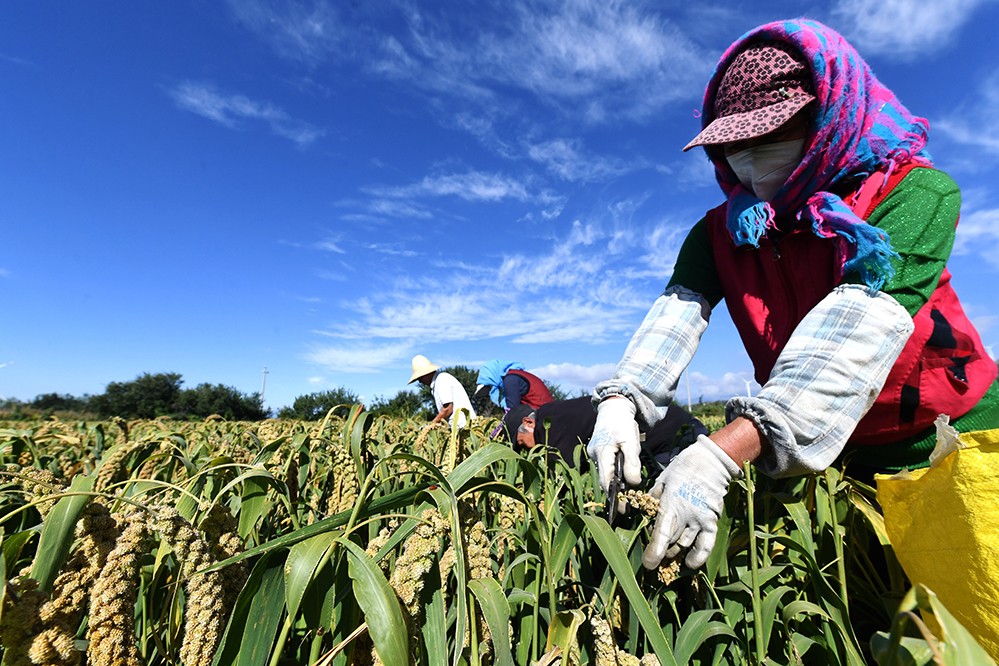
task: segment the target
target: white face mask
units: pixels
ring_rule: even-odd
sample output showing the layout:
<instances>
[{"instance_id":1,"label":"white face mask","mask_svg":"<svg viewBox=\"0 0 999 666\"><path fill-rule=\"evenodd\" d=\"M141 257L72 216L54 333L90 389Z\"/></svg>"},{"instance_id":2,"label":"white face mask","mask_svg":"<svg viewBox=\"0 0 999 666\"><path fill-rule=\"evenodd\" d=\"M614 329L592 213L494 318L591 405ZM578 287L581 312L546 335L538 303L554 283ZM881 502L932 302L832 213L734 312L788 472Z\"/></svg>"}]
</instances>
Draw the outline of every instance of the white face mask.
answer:
<instances>
[{"instance_id":1,"label":"white face mask","mask_svg":"<svg viewBox=\"0 0 999 666\"><path fill-rule=\"evenodd\" d=\"M761 200L770 201L801 161L804 149L805 138L800 138L755 146L726 156L727 161L743 185L751 189Z\"/></svg>"}]
</instances>

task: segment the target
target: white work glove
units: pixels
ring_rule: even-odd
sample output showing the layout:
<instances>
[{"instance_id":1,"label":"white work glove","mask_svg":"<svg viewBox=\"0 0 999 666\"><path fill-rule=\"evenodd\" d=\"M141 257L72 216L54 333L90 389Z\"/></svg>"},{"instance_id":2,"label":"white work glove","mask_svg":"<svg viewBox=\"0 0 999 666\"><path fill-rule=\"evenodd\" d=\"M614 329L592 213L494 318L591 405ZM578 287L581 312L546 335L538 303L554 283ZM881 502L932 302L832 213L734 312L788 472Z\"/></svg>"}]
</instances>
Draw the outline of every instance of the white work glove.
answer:
<instances>
[{"instance_id":1,"label":"white work glove","mask_svg":"<svg viewBox=\"0 0 999 666\"><path fill-rule=\"evenodd\" d=\"M630 399L623 397L611 397L600 402L597 407L597 415L593 433L587 447L587 455L597 464L599 481L605 493L609 491L614 475L616 454L619 449L624 455L622 468L624 481L629 485L636 486L641 482L641 465L640 458L641 448L638 423L635 418L637 408Z\"/></svg>"},{"instance_id":2,"label":"white work glove","mask_svg":"<svg viewBox=\"0 0 999 666\"><path fill-rule=\"evenodd\" d=\"M690 569L700 568L706 561L714 545L717 531L717 524L730 481L743 475L740 467L720 448L705 435L700 435L696 442L681 452L658 477L650 493L660 500L659 511L649 544L643 554L643 564L648 569L655 569L664 558L674 559L683 549L690 548L684 561Z\"/></svg>"}]
</instances>

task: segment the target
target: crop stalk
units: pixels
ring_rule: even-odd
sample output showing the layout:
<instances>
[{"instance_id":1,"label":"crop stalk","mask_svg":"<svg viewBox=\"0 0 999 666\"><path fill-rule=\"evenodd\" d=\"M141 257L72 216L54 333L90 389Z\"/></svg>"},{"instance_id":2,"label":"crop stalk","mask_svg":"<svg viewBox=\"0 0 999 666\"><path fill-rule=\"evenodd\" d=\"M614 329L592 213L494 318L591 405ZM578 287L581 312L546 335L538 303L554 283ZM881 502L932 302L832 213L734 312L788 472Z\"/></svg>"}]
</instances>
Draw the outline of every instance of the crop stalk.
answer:
<instances>
[{"instance_id":1,"label":"crop stalk","mask_svg":"<svg viewBox=\"0 0 999 666\"><path fill-rule=\"evenodd\" d=\"M744 463L743 469L746 480L748 516L749 544L749 551L751 570L752 594L753 629L756 656L755 663L762 664L765 658L766 647L762 630L762 605L759 582L759 566L755 531L754 482L751 474L752 470L748 461Z\"/></svg>"}]
</instances>

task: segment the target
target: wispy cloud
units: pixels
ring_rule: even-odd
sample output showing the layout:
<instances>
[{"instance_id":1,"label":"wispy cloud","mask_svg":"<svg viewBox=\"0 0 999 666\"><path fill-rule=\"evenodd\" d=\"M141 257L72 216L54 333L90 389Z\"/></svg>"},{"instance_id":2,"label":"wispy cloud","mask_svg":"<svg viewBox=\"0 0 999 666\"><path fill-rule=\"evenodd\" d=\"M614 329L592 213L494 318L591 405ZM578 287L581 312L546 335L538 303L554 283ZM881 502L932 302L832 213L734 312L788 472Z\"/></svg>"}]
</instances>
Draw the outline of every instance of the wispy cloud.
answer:
<instances>
[{"instance_id":1,"label":"wispy cloud","mask_svg":"<svg viewBox=\"0 0 999 666\"><path fill-rule=\"evenodd\" d=\"M447 17L414 10L407 16L411 32L405 37L385 39L378 47L377 72L428 90L481 103L493 101L500 86L529 93L545 104L558 104L566 112L595 123L611 117L645 118L675 99L697 98L713 62L680 28L656 14L617 0L577 0L553 6L527 2L508 2L490 14L491 22L455 25Z\"/></svg>"},{"instance_id":2,"label":"wispy cloud","mask_svg":"<svg viewBox=\"0 0 999 666\"><path fill-rule=\"evenodd\" d=\"M547 169L563 180L573 182L592 182L622 175L634 167L616 159L585 154L581 147L579 140L567 139L555 139L545 142L528 146L527 153L530 159L545 165Z\"/></svg>"},{"instance_id":3,"label":"wispy cloud","mask_svg":"<svg viewBox=\"0 0 999 666\"><path fill-rule=\"evenodd\" d=\"M260 38L268 43L283 57L314 65L325 59L336 50L337 45L344 36L345 30L340 24L333 4L324 0L228 0L229 7L238 22Z\"/></svg>"},{"instance_id":4,"label":"wispy cloud","mask_svg":"<svg viewBox=\"0 0 999 666\"><path fill-rule=\"evenodd\" d=\"M331 252L339 254L345 254L346 250L343 249L338 241L332 238L328 238L314 244L315 249L327 252Z\"/></svg>"},{"instance_id":5,"label":"wispy cloud","mask_svg":"<svg viewBox=\"0 0 999 666\"><path fill-rule=\"evenodd\" d=\"M306 147L325 135L325 131L310 124L293 118L280 108L269 103L256 101L242 95L222 93L212 84L186 81L168 91L178 107L214 121L230 129L240 129L246 124L252 122L260 122L268 126L272 133L292 141L301 147Z\"/></svg>"},{"instance_id":6,"label":"wispy cloud","mask_svg":"<svg viewBox=\"0 0 999 666\"><path fill-rule=\"evenodd\" d=\"M322 332L324 336L344 340L379 339L445 342L509 338L512 342L528 344L574 341L599 342L614 338L636 325L633 310L588 302L580 298L549 297L532 301L529 308L511 298L488 293L470 294L448 294L442 282L436 294L424 295L417 293L397 294L349 322L338 324Z\"/></svg>"},{"instance_id":7,"label":"wispy cloud","mask_svg":"<svg viewBox=\"0 0 999 666\"><path fill-rule=\"evenodd\" d=\"M946 46L954 39L959 29L970 19L977 8L993 0L938 0L930 3L920 0L838 0L833 10L833 14L841 30L861 52L867 55L875 54L905 60L910 60Z\"/></svg>"},{"instance_id":8,"label":"wispy cloud","mask_svg":"<svg viewBox=\"0 0 999 666\"><path fill-rule=\"evenodd\" d=\"M689 404L695 404L702 399L707 400L725 399L737 395L755 394L760 388L749 372L726 372L719 377L715 377L689 369L682 377L677 387L674 399L680 405L687 406L689 394Z\"/></svg>"},{"instance_id":9,"label":"wispy cloud","mask_svg":"<svg viewBox=\"0 0 999 666\"><path fill-rule=\"evenodd\" d=\"M933 122L932 129L941 132L951 140L963 146L985 151L999 157L999 118L994 110L999 107L999 74L994 73L982 81L967 101L963 102L948 115Z\"/></svg>"},{"instance_id":10,"label":"wispy cloud","mask_svg":"<svg viewBox=\"0 0 999 666\"><path fill-rule=\"evenodd\" d=\"M39 66L36 63L20 57L0 53L0 60L19 66L35 68Z\"/></svg>"},{"instance_id":11,"label":"wispy cloud","mask_svg":"<svg viewBox=\"0 0 999 666\"><path fill-rule=\"evenodd\" d=\"M545 292L553 288L569 289L578 286L601 268L601 262L576 249L582 246L592 245L603 234L596 229L596 224L584 224L577 220L573 224L572 228L566 240L556 244L551 252L544 256L534 256L521 254L508 256L503 259L498 271L499 283L510 284L513 288L526 293Z\"/></svg>"},{"instance_id":12,"label":"wispy cloud","mask_svg":"<svg viewBox=\"0 0 999 666\"><path fill-rule=\"evenodd\" d=\"M431 202L437 199L459 199L466 202L491 204L509 201L536 205L541 207L539 214L546 218L556 217L564 204L563 198L547 189L533 187L530 181L499 173L469 170L461 172L443 173L427 176L417 181L400 185L376 185L362 188L362 193L372 196L369 200L357 199L346 199L337 203L338 207L354 209L351 213L342 214L340 219L374 223L390 219L432 219L440 214Z\"/></svg>"},{"instance_id":13,"label":"wispy cloud","mask_svg":"<svg viewBox=\"0 0 999 666\"><path fill-rule=\"evenodd\" d=\"M978 332L983 337L983 341L987 341L987 337L992 338L995 332L999 331L999 315L995 311L985 307L973 305L965 302L964 307L968 316Z\"/></svg>"},{"instance_id":14,"label":"wispy cloud","mask_svg":"<svg viewBox=\"0 0 999 666\"><path fill-rule=\"evenodd\" d=\"M340 282L345 282L351 279L351 275L352 271L345 269L341 272L337 272L329 269L316 269L313 273L317 278L325 281Z\"/></svg>"},{"instance_id":15,"label":"wispy cloud","mask_svg":"<svg viewBox=\"0 0 999 666\"><path fill-rule=\"evenodd\" d=\"M632 234L618 234L612 224L576 221L563 239L552 244L546 252L508 253L496 259L486 258L480 263L433 264L433 270L416 274L402 265L395 280L366 297L343 304L349 313L319 333L325 337L342 341L383 340L407 341L412 343L504 339L521 344L565 342L598 343L621 339L633 330L663 284L659 275L636 275L631 268L638 249L648 250L647 236L657 234L636 224Z\"/></svg>"},{"instance_id":16,"label":"wispy cloud","mask_svg":"<svg viewBox=\"0 0 999 666\"><path fill-rule=\"evenodd\" d=\"M8 269L4 268L0 268L0 278L7 278L10 276L10 272Z\"/></svg>"},{"instance_id":17,"label":"wispy cloud","mask_svg":"<svg viewBox=\"0 0 999 666\"><path fill-rule=\"evenodd\" d=\"M394 187L373 187L365 189L369 193L388 198L404 198L453 196L469 201L500 201L506 199L525 201L535 200L537 196L529 193L526 185L517 179L499 174L471 171L463 173L456 173L428 176L415 183Z\"/></svg>"},{"instance_id":18,"label":"wispy cloud","mask_svg":"<svg viewBox=\"0 0 999 666\"><path fill-rule=\"evenodd\" d=\"M365 245L365 248L371 251L392 256L407 257L412 257L417 256L418 253L412 250L408 250L396 244L390 244L373 243Z\"/></svg>"},{"instance_id":19,"label":"wispy cloud","mask_svg":"<svg viewBox=\"0 0 999 666\"><path fill-rule=\"evenodd\" d=\"M581 109L589 120L599 122L612 115L616 117L621 113L635 117L646 117L667 102L697 94L710 67L699 48L675 25L635 5L617 0L580 0L561 4L555 11L540 11L534 3L518 3L512 6L516 23L510 36L483 35L485 62L494 66L493 76L525 87L543 98L551 96L565 100L587 100Z\"/></svg>"},{"instance_id":20,"label":"wispy cloud","mask_svg":"<svg viewBox=\"0 0 999 666\"><path fill-rule=\"evenodd\" d=\"M962 214L957 230L953 253L959 255L976 254L995 268L999 270L999 208L972 210Z\"/></svg>"},{"instance_id":21,"label":"wispy cloud","mask_svg":"<svg viewBox=\"0 0 999 666\"><path fill-rule=\"evenodd\" d=\"M718 377L699 372L694 371L682 375L673 398L678 405L687 406L688 402L695 405L702 400L714 400L725 399L737 395L755 394L760 388L748 372L727 372ZM547 382L557 385L571 395L590 392L596 384L611 377L616 369L616 363L601 363L588 366L570 363L558 363L531 368L530 371Z\"/></svg>"},{"instance_id":22,"label":"wispy cloud","mask_svg":"<svg viewBox=\"0 0 999 666\"><path fill-rule=\"evenodd\" d=\"M548 383L559 385L562 389L571 395L581 391L591 391L596 384L612 376L616 366L612 363L603 363L588 366L570 363L547 364L536 368L528 370Z\"/></svg>"},{"instance_id":23,"label":"wispy cloud","mask_svg":"<svg viewBox=\"0 0 999 666\"><path fill-rule=\"evenodd\" d=\"M360 344L352 345L315 345L306 355L306 360L334 372L355 373L377 372L387 367L397 366L401 362L409 359L412 353L412 345L405 343L394 343L383 345Z\"/></svg>"}]
</instances>

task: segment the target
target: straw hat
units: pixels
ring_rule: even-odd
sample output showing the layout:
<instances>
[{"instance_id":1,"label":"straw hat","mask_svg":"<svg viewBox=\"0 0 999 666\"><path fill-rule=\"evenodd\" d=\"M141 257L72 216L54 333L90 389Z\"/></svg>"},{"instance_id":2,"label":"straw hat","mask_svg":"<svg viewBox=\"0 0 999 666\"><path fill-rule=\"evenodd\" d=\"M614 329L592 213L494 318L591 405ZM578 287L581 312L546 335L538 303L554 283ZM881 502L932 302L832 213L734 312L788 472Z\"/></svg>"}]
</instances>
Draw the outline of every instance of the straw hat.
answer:
<instances>
[{"instance_id":1,"label":"straw hat","mask_svg":"<svg viewBox=\"0 0 999 666\"><path fill-rule=\"evenodd\" d=\"M411 378L408 383L412 383L425 375L435 372L440 367L430 362L424 355L415 355L412 360L412 368L413 372Z\"/></svg>"}]
</instances>

